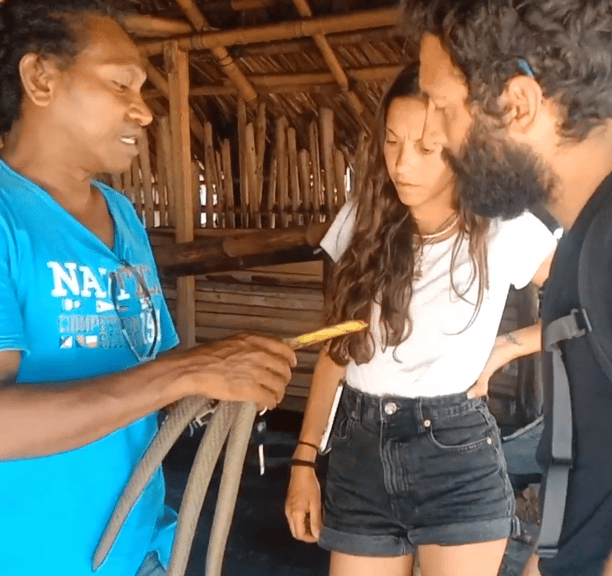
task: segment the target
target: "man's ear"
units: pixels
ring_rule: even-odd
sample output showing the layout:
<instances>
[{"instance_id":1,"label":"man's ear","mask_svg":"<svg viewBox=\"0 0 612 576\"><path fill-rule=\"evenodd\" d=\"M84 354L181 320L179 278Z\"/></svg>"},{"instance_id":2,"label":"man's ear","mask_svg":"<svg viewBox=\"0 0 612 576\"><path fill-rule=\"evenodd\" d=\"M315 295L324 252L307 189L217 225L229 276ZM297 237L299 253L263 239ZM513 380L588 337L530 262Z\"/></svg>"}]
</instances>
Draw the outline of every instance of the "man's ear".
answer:
<instances>
[{"instance_id":1,"label":"man's ear","mask_svg":"<svg viewBox=\"0 0 612 576\"><path fill-rule=\"evenodd\" d=\"M19 69L21 80L25 93L34 105L42 107L47 107L52 98L54 81L57 77L59 70L54 62L35 53L28 53L20 60Z\"/></svg>"},{"instance_id":2,"label":"man's ear","mask_svg":"<svg viewBox=\"0 0 612 576\"><path fill-rule=\"evenodd\" d=\"M537 122L538 116L542 110L543 96L542 88L536 80L527 76L519 75L510 79L501 97L501 102L507 111L506 116L507 126L509 130L515 130L522 133L528 132Z\"/></svg>"}]
</instances>

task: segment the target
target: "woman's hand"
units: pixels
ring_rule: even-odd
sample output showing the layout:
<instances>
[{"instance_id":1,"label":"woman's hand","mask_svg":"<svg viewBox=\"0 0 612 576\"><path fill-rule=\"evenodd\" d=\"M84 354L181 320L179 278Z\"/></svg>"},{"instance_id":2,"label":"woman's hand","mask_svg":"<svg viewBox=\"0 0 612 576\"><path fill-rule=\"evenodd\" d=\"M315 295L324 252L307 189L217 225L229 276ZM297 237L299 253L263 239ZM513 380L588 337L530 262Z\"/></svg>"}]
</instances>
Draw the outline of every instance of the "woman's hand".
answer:
<instances>
[{"instance_id":1,"label":"woman's hand","mask_svg":"<svg viewBox=\"0 0 612 576\"><path fill-rule=\"evenodd\" d=\"M321 490L314 469L304 466L293 466L285 505L285 512L293 538L310 543L317 542L320 536L321 520Z\"/></svg>"}]
</instances>

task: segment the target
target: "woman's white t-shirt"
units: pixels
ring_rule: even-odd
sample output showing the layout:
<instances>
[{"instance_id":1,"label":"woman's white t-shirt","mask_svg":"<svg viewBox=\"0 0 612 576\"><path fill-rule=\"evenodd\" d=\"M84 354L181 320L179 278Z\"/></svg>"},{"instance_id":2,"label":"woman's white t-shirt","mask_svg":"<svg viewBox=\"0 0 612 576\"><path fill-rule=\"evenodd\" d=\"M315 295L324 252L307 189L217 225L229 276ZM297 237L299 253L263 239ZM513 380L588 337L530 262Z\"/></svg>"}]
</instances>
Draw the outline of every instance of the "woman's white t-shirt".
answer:
<instances>
[{"instance_id":1,"label":"woman's white t-shirt","mask_svg":"<svg viewBox=\"0 0 612 576\"><path fill-rule=\"evenodd\" d=\"M478 288L477 280L461 298L451 286L450 270L452 251L456 236L424 246L420 279L415 280L410 308L412 332L402 344L382 349L379 319L380 307L374 303L370 326L375 345L374 357L368 363L357 365L353 360L347 365L346 380L351 387L376 396L429 397L464 392L476 382L492 351L510 286L520 289L528 284L544 260L556 248L556 241L545 225L532 214L527 212L514 219L505 221L496 219L491 222L488 243L489 286L477 317L467 329L474 311ZM350 242L355 221L356 205L348 202L342 207L320 245L337 262ZM453 273L454 284L462 293L471 275L472 265L469 258L467 242L462 241Z\"/></svg>"}]
</instances>

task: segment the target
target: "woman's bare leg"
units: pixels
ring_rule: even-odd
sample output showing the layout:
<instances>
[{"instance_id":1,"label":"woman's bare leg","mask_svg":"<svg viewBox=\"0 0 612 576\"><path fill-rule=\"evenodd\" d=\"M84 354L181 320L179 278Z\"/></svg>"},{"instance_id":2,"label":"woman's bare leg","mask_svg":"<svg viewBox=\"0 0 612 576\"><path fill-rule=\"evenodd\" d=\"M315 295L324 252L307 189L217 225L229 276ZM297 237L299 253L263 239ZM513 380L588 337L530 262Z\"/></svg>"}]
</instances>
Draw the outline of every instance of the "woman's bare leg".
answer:
<instances>
[{"instance_id":1,"label":"woman's bare leg","mask_svg":"<svg viewBox=\"0 0 612 576\"><path fill-rule=\"evenodd\" d=\"M375 575L388 576L411 576L414 559L414 555L409 555L385 558L373 557L355 556L333 551L331 555L329 576L371 576Z\"/></svg>"},{"instance_id":2,"label":"woman's bare leg","mask_svg":"<svg viewBox=\"0 0 612 576\"><path fill-rule=\"evenodd\" d=\"M507 539L503 539L494 541L454 546L424 545L420 546L418 551L421 570L423 576L497 576L506 549Z\"/></svg>"}]
</instances>

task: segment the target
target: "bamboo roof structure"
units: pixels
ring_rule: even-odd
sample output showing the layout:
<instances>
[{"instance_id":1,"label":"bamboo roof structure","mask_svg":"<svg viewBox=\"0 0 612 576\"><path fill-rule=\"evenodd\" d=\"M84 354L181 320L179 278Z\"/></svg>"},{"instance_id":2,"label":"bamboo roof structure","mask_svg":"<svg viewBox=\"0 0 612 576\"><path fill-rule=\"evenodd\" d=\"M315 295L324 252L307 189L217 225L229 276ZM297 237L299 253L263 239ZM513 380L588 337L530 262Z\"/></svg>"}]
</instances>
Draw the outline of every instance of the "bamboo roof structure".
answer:
<instances>
[{"instance_id":1,"label":"bamboo roof structure","mask_svg":"<svg viewBox=\"0 0 612 576\"><path fill-rule=\"evenodd\" d=\"M298 140L308 133L307 124L322 106L334 110L337 137L349 151L357 145L359 131L369 127L383 88L412 54L407 54L401 34L396 27L399 11L398 0L129 0L125 24L148 62L149 82L144 90L146 100L157 115L168 110L168 91L164 70L164 47L171 38L177 40L179 48L188 52L192 130L197 138L200 125L210 122L219 137L234 129L239 99L246 103L248 117L256 115L256 104L265 103L268 116L293 118Z\"/></svg>"}]
</instances>

